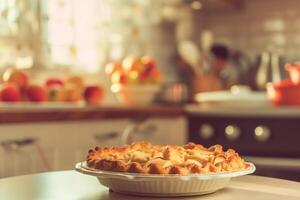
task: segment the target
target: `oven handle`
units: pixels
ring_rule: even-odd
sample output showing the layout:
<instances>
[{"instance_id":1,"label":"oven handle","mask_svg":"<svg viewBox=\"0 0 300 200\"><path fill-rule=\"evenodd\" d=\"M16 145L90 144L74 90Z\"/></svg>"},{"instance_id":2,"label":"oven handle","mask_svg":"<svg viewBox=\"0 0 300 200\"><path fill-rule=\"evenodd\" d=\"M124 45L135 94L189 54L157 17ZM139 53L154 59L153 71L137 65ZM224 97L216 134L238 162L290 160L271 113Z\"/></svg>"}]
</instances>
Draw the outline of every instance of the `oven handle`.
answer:
<instances>
[{"instance_id":1,"label":"oven handle","mask_svg":"<svg viewBox=\"0 0 300 200\"><path fill-rule=\"evenodd\" d=\"M271 157L262 157L248 156L244 156L245 160L250 161L248 162L253 162L255 165L269 167L273 167L295 169L300 169L300 159L296 158L289 158Z\"/></svg>"}]
</instances>

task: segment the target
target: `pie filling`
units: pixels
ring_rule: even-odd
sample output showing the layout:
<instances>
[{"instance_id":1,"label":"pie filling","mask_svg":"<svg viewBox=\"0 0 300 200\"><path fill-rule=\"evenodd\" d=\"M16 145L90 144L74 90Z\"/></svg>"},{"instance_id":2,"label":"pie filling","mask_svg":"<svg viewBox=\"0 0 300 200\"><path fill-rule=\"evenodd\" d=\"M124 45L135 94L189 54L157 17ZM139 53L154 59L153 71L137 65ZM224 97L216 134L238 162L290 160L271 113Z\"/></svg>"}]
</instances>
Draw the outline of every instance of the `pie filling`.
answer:
<instances>
[{"instance_id":1,"label":"pie filling","mask_svg":"<svg viewBox=\"0 0 300 200\"><path fill-rule=\"evenodd\" d=\"M239 154L232 149L224 151L221 145L216 145L206 148L199 144L189 143L183 146L171 145L164 146L151 144L150 142L143 141L141 142L136 142L126 146L118 147L103 148L97 147L88 151L87 162L88 167L101 170L119 172L121 172L155 174L179 174L183 175L196 174L204 174L220 172L226 172L239 171L248 168L249 166L239 155Z\"/></svg>"}]
</instances>

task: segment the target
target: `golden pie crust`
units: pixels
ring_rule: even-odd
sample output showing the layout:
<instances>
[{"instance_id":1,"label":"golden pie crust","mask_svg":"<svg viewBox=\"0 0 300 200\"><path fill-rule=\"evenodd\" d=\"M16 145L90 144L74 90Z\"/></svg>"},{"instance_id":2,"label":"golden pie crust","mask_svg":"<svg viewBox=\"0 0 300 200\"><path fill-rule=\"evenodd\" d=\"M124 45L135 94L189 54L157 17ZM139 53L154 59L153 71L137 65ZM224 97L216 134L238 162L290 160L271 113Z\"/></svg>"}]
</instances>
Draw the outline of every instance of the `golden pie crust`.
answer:
<instances>
[{"instance_id":1,"label":"golden pie crust","mask_svg":"<svg viewBox=\"0 0 300 200\"><path fill-rule=\"evenodd\" d=\"M155 174L179 174L183 175L196 174L204 174L220 172L229 172L242 170L248 168L249 166L233 149L229 149L225 152L220 144L207 148L199 144L189 143L183 146L171 145L164 146L151 144L150 142L143 141L141 142L137 142L121 147L117 147L103 148L97 147L88 151L87 162L88 167L101 170L119 172L121 172Z\"/></svg>"}]
</instances>

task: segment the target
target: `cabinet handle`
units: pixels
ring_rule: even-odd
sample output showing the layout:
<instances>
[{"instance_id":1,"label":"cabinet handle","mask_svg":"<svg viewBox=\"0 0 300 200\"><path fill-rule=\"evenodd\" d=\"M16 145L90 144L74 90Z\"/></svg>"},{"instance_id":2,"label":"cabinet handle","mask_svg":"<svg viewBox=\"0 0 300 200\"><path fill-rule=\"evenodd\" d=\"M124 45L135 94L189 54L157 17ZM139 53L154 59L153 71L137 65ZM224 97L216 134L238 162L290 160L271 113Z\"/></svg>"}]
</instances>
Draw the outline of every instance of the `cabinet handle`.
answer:
<instances>
[{"instance_id":1,"label":"cabinet handle","mask_svg":"<svg viewBox=\"0 0 300 200\"><path fill-rule=\"evenodd\" d=\"M119 133L117 132L111 132L107 133L102 134L104 133L101 134L101 133L94 134L94 139L98 140L96 141L100 141L107 140L117 138L119 137Z\"/></svg>"},{"instance_id":2,"label":"cabinet handle","mask_svg":"<svg viewBox=\"0 0 300 200\"><path fill-rule=\"evenodd\" d=\"M40 157L42 163L47 171L51 171L52 169L52 168L45 154L45 152L38 142L38 139L34 138L23 138L25 139L13 140L9 140L0 142L0 145L7 151L13 151L17 152L22 149L21 148L25 146L32 145L35 147L37 152Z\"/></svg>"},{"instance_id":3,"label":"cabinet handle","mask_svg":"<svg viewBox=\"0 0 300 200\"><path fill-rule=\"evenodd\" d=\"M120 143L121 145L128 144L132 143L134 140L134 134L139 134L150 135L154 133L157 129L157 126L153 124L150 124L146 126L143 126L143 124L146 120L144 119L142 120L133 121L127 125L122 133Z\"/></svg>"},{"instance_id":4,"label":"cabinet handle","mask_svg":"<svg viewBox=\"0 0 300 200\"><path fill-rule=\"evenodd\" d=\"M36 143L37 139L35 138L23 138L25 139L12 140L8 140L0 142L0 145L6 150L16 150L23 146L30 145L32 145Z\"/></svg>"}]
</instances>

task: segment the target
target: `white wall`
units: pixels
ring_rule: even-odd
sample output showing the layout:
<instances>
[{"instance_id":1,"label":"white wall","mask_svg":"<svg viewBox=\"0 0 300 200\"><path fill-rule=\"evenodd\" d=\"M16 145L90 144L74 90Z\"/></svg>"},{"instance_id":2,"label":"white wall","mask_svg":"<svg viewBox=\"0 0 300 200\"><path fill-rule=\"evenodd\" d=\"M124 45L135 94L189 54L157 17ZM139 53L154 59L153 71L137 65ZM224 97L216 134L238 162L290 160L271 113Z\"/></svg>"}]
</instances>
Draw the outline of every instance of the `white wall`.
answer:
<instances>
[{"instance_id":1,"label":"white wall","mask_svg":"<svg viewBox=\"0 0 300 200\"><path fill-rule=\"evenodd\" d=\"M259 53L264 50L276 50L287 56L289 61L300 59L300 54L299 50L300 46L300 14L299 10L300 6L300 1L294 0L245 0L245 8L241 10L235 10L220 12L199 12L199 14L195 20L195 26L199 35L203 29L209 29L213 31L215 35L215 41L226 44L230 47L243 50L252 55Z\"/></svg>"}]
</instances>

